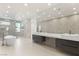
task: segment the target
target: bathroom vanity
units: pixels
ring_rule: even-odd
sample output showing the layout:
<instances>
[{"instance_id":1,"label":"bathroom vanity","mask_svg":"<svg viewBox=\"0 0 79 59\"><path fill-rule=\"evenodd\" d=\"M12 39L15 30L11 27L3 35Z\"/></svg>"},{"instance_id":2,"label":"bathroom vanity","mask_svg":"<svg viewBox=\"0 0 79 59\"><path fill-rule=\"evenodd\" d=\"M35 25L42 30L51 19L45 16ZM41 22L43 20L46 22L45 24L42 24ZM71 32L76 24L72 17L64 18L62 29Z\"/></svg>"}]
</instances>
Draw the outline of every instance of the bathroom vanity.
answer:
<instances>
[{"instance_id":1,"label":"bathroom vanity","mask_svg":"<svg viewBox=\"0 0 79 59\"><path fill-rule=\"evenodd\" d=\"M67 52L67 53L76 54L74 55L79 55L79 34L58 34L48 33L40 32L36 32L32 34L33 41L40 44L45 43L46 43L50 46L51 46L56 49ZM50 38L51 38L51 39L50 40Z\"/></svg>"}]
</instances>

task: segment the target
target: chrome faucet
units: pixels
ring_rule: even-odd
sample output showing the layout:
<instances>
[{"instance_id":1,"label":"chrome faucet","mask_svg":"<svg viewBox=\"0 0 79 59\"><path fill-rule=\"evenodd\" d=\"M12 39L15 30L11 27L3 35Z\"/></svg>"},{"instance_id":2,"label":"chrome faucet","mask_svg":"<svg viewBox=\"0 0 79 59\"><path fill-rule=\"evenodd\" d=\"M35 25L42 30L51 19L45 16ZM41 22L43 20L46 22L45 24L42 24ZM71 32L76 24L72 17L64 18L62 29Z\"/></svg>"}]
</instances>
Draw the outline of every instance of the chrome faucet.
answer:
<instances>
[{"instance_id":1,"label":"chrome faucet","mask_svg":"<svg viewBox=\"0 0 79 59\"><path fill-rule=\"evenodd\" d=\"M71 34L71 30L69 30L69 34Z\"/></svg>"}]
</instances>

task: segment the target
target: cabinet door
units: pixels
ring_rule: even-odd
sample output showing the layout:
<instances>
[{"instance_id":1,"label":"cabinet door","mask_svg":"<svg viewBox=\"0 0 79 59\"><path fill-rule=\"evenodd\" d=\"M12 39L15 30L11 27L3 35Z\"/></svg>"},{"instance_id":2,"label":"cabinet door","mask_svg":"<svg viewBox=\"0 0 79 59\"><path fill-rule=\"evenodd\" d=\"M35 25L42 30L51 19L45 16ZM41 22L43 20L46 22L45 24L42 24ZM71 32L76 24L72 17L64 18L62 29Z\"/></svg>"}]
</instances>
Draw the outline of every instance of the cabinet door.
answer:
<instances>
[{"instance_id":1,"label":"cabinet door","mask_svg":"<svg viewBox=\"0 0 79 59\"><path fill-rule=\"evenodd\" d=\"M56 41L56 45L57 49L59 49L63 51L66 51L67 53L76 54L74 55L79 55L79 42L71 41L67 40L57 39Z\"/></svg>"},{"instance_id":2,"label":"cabinet door","mask_svg":"<svg viewBox=\"0 0 79 59\"><path fill-rule=\"evenodd\" d=\"M33 41L37 43L41 43L45 41L45 37L36 35L32 35L32 37Z\"/></svg>"}]
</instances>

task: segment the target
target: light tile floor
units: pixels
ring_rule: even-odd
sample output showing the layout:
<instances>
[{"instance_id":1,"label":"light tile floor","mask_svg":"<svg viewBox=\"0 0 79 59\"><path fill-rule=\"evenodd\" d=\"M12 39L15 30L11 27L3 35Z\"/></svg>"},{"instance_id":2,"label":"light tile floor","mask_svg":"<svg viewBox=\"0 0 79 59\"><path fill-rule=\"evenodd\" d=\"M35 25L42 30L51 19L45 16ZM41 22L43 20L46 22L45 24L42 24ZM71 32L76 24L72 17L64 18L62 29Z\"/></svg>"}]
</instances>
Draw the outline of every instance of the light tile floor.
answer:
<instances>
[{"instance_id":1,"label":"light tile floor","mask_svg":"<svg viewBox=\"0 0 79 59\"><path fill-rule=\"evenodd\" d=\"M56 50L56 49L46 46L37 44L31 41L33 40L30 39L18 38L18 40L17 38L14 46L1 46L0 44L0 55L3 56L1 55L10 56L66 56L67 54L61 52Z\"/></svg>"}]
</instances>

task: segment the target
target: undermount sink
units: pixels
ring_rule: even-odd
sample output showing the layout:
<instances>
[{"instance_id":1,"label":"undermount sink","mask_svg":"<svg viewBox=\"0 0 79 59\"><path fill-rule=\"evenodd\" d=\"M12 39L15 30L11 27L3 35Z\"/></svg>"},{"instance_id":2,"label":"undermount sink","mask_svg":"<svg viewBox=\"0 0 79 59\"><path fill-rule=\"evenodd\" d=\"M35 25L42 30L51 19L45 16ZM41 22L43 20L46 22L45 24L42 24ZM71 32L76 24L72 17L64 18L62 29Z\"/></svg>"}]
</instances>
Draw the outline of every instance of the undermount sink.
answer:
<instances>
[{"instance_id":1,"label":"undermount sink","mask_svg":"<svg viewBox=\"0 0 79 59\"><path fill-rule=\"evenodd\" d=\"M61 35L68 36L79 36L79 34L71 34L65 33Z\"/></svg>"}]
</instances>

